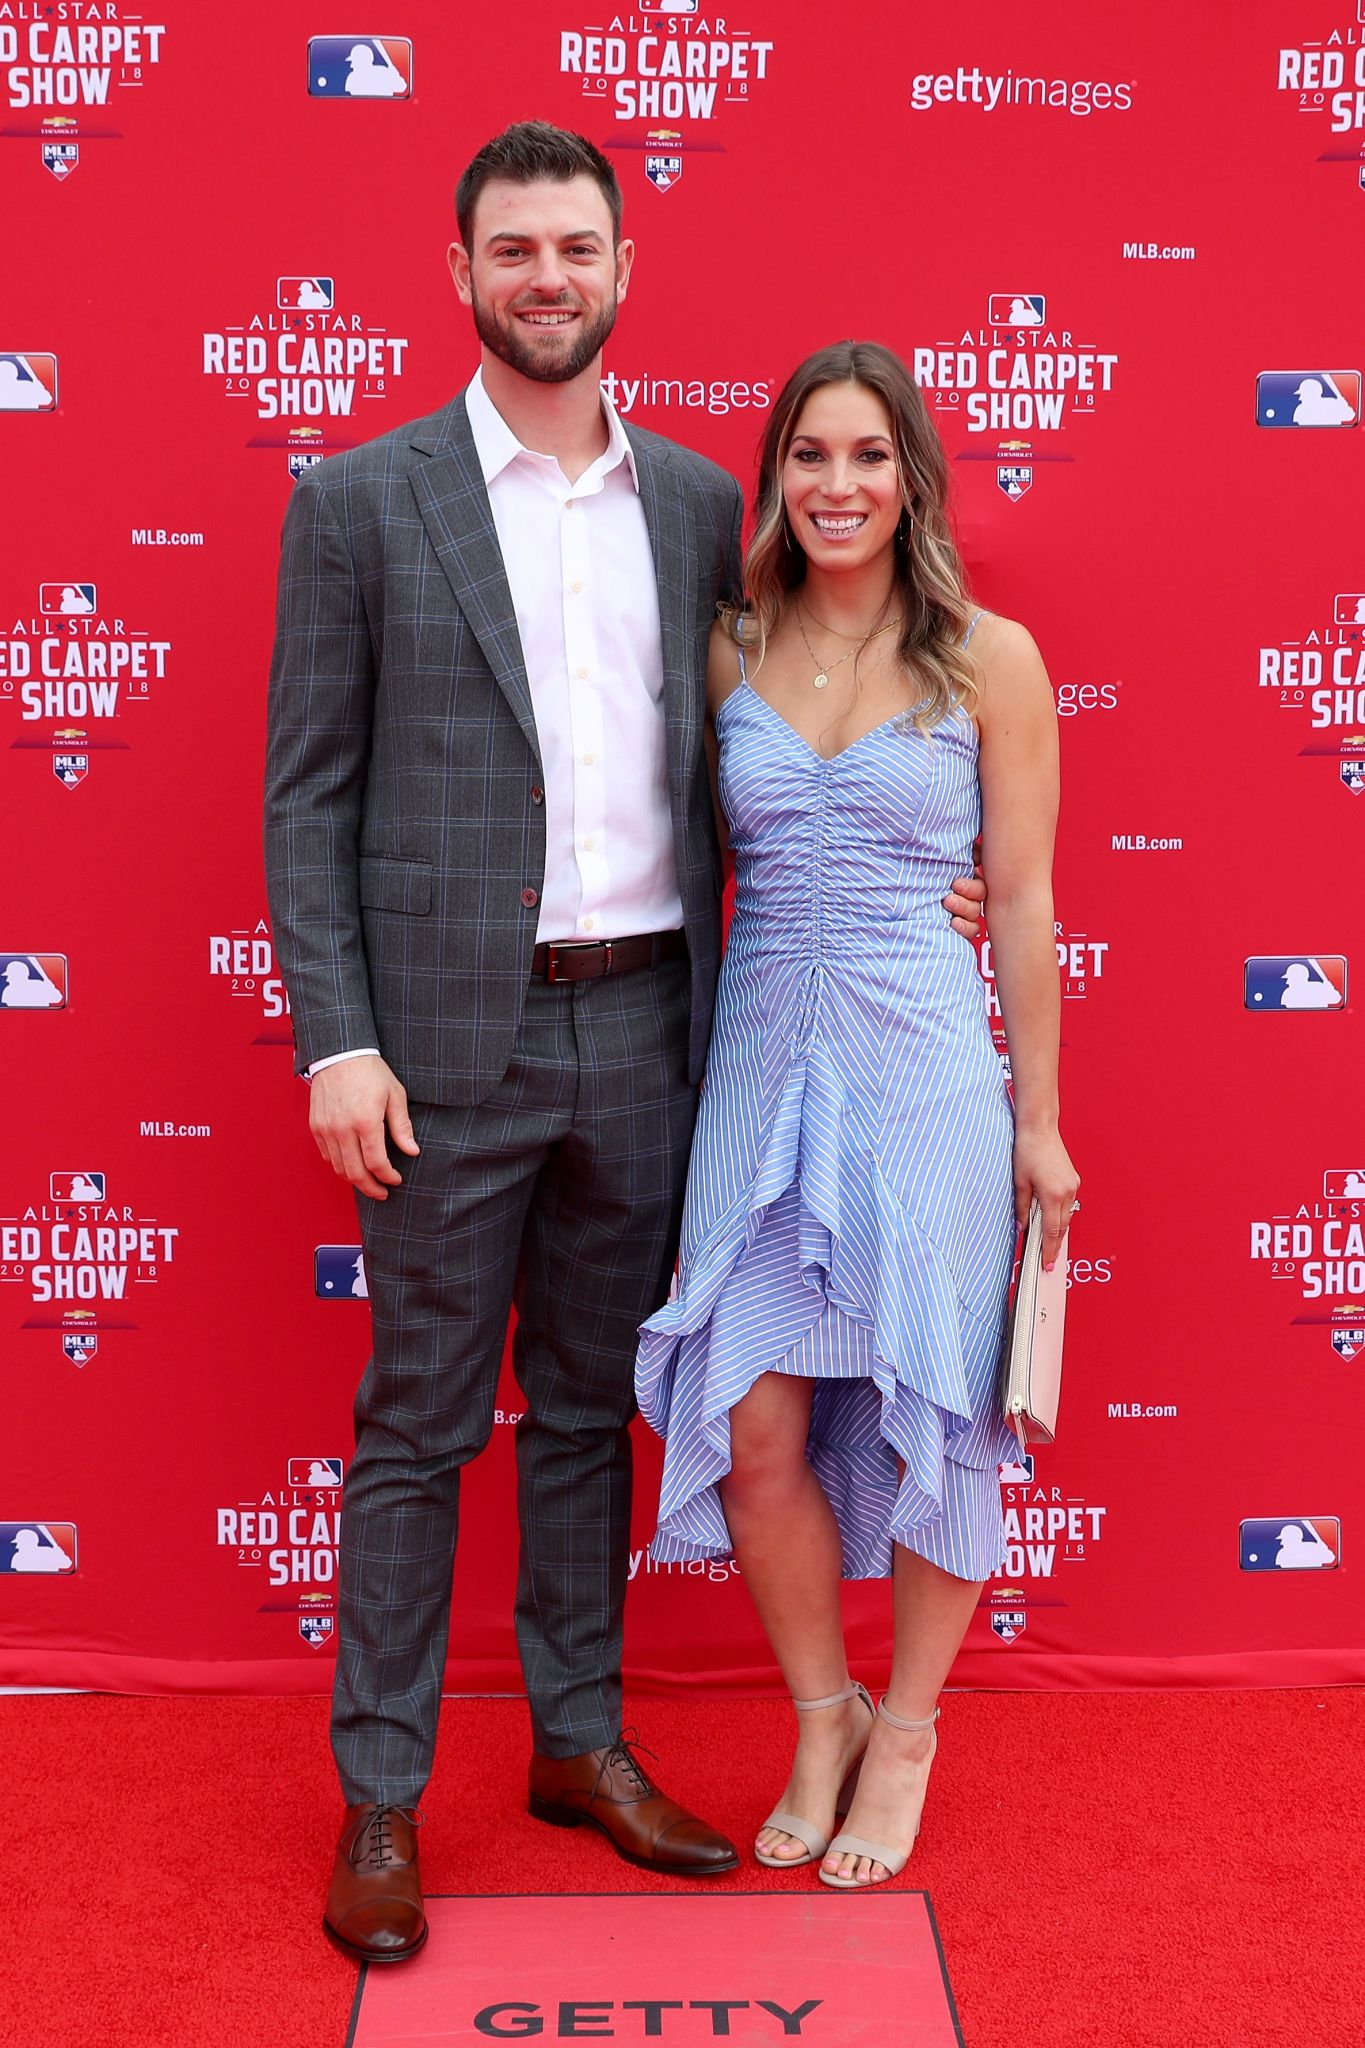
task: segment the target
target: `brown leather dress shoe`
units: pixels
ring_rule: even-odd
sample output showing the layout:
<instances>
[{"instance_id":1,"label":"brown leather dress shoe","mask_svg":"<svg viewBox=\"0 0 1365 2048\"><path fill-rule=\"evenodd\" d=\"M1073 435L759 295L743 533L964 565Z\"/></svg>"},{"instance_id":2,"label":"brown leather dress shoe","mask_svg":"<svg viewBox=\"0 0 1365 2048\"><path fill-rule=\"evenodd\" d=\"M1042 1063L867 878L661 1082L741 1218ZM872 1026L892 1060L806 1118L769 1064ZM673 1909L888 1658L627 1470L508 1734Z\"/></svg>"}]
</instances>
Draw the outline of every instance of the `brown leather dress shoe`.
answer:
<instances>
[{"instance_id":1,"label":"brown leather dress shoe","mask_svg":"<svg viewBox=\"0 0 1365 2048\"><path fill-rule=\"evenodd\" d=\"M693 1877L712 1877L738 1867L738 1852L730 1841L665 1795L653 1783L633 1752L634 1732L629 1730L616 1744L562 1760L534 1754L531 1761L529 1811L536 1818L564 1828L586 1823L602 1832L624 1860L661 1873Z\"/></svg>"},{"instance_id":2,"label":"brown leather dress shoe","mask_svg":"<svg viewBox=\"0 0 1365 2048\"><path fill-rule=\"evenodd\" d=\"M347 1806L322 1923L325 1934L347 1956L364 1963L402 1962L419 1951L427 1939L428 1929L423 1906L416 1842L419 1811L385 1804Z\"/></svg>"}]
</instances>

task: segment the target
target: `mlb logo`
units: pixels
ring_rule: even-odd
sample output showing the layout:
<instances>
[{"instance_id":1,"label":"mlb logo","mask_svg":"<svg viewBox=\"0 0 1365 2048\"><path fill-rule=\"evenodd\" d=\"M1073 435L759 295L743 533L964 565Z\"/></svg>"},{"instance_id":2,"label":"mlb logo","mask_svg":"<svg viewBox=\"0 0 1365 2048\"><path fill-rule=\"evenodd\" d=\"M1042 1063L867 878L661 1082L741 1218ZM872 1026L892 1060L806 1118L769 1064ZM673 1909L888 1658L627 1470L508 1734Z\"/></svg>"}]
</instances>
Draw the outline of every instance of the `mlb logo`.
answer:
<instances>
[{"instance_id":1,"label":"mlb logo","mask_svg":"<svg viewBox=\"0 0 1365 2048\"><path fill-rule=\"evenodd\" d=\"M323 1245L315 1248L315 1294L321 1299L368 1298L368 1289L364 1267L363 1248L357 1245Z\"/></svg>"},{"instance_id":2,"label":"mlb logo","mask_svg":"<svg viewBox=\"0 0 1365 2048\"><path fill-rule=\"evenodd\" d=\"M338 1458L295 1457L288 1460L288 1483L291 1488L300 1489L318 1488L333 1489L341 1488L343 1474L343 1460Z\"/></svg>"},{"instance_id":3,"label":"mlb logo","mask_svg":"<svg viewBox=\"0 0 1365 2048\"><path fill-rule=\"evenodd\" d=\"M1336 1517L1288 1517L1246 1519L1240 1523L1240 1567L1243 1571L1330 1570L1338 1568L1340 1561L1340 1520Z\"/></svg>"},{"instance_id":4,"label":"mlb logo","mask_svg":"<svg viewBox=\"0 0 1365 2048\"><path fill-rule=\"evenodd\" d=\"M89 769L89 759L87 754L58 754L53 757L53 772L55 777L64 788L75 789L85 779Z\"/></svg>"},{"instance_id":5,"label":"mlb logo","mask_svg":"<svg viewBox=\"0 0 1365 2048\"><path fill-rule=\"evenodd\" d=\"M0 953L0 1009L54 1009L66 1007L68 999L67 957L62 955Z\"/></svg>"},{"instance_id":6,"label":"mlb logo","mask_svg":"<svg viewBox=\"0 0 1365 2048\"><path fill-rule=\"evenodd\" d=\"M308 47L308 94L313 97L399 99L412 97L412 45L409 39L374 35L311 37Z\"/></svg>"},{"instance_id":7,"label":"mlb logo","mask_svg":"<svg viewBox=\"0 0 1365 2048\"><path fill-rule=\"evenodd\" d=\"M79 161L79 145L74 143L57 143L47 142L42 145L41 154L43 164L59 182L65 180L77 166Z\"/></svg>"},{"instance_id":8,"label":"mlb logo","mask_svg":"<svg viewBox=\"0 0 1365 2048\"><path fill-rule=\"evenodd\" d=\"M313 466L317 466L324 458L320 453L303 451L290 451L287 458L290 477L295 481Z\"/></svg>"},{"instance_id":9,"label":"mlb logo","mask_svg":"<svg viewBox=\"0 0 1365 2048\"><path fill-rule=\"evenodd\" d=\"M700 0L641 0L641 12L648 14L680 15L695 14L699 11Z\"/></svg>"},{"instance_id":10,"label":"mlb logo","mask_svg":"<svg viewBox=\"0 0 1365 2048\"><path fill-rule=\"evenodd\" d=\"M1244 1003L1247 1010L1317 1011L1345 1009L1347 982L1347 962L1344 956L1252 956L1244 964Z\"/></svg>"},{"instance_id":11,"label":"mlb logo","mask_svg":"<svg viewBox=\"0 0 1365 2048\"><path fill-rule=\"evenodd\" d=\"M65 1332L61 1340L63 1353L74 1366L81 1367L98 1351L98 1336L91 1332L78 1332Z\"/></svg>"},{"instance_id":12,"label":"mlb logo","mask_svg":"<svg viewBox=\"0 0 1365 2048\"><path fill-rule=\"evenodd\" d=\"M1028 465L1000 465L997 469L997 484L1008 498L1017 501L1032 487L1033 469Z\"/></svg>"},{"instance_id":13,"label":"mlb logo","mask_svg":"<svg viewBox=\"0 0 1365 2048\"><path fill-rule=\"evenodd\" d=\"M1340 782L1351 794L1359 794L1365 791L1365 757L1357 756L1348 756L1339 760L1338 769Z\"/></svg>"},{"instance_id":14,"label":"mlb logo","mask_svg":"<svg viewBox=\"0 0 1365 2048\"><path fill-rule=\"evenodd\" d=\"M1365 592L1351 592L1349 593L1337 593L1334 598L1334 624L1365 624Z\"/></svg>"},{"instance_id":15,"label":"mlb logo","mask_svg":"<svg viewBox=\"0 0 1365 2048\"><path fill-rule=\"evenodd\" d=\"M1027 1625L1027 1614L1021 1610L991 1612L990 1621L992 1629L1003 1642L1010 1643L1023 1633Z\"/></svg>"},{"instance_id":16,"label":"mlb logo","mask_svg":"<svg viewBox=\"0 0 1365 2048\"><path fill-rule=\"evenodd\" d=\"M58 382L56 354L31 352L0 352L0 410L20 412L52 412L56 410Z\"/></svg>"},{"instance_id":17,"label":"mlb logo","mask_svg":"<svg viewBox=\"0 0 1365 2048\"><path fill-rule=\"evenodd\" d=\"M657 191L664 192L670 190L681 178L684 167L682 156L674 154L646 154L644 158L644 173Z\"/></svg>"},{"instance_id":18,"label":"mlb logo","mask_svg":"<svg viewBox=\"0 0 1365 2048\"><path fill-rule=\"evenodd\" d=\"M1018 1456L1009 1458L998 1466L998 1475L1000 1484L1005 1485L1034 1483L1034 1454L1021 1454Z\"/></svg>"},{"instance_id":19,"label":"mlb logo","mask_svg":"<svg viewBox=\"0 0 1365 2048\"><path fill-rule=\"evenodd\" d=\"M277 278L277 307L284 310L331 310L334 306L334 279L330 277L287 276Z\"/></svg>"},{"instance_id":20,"label":"mlb logo","mask_svg":"<svg viewBox=\"0 0 1365 2048\"><path fill-rule=\"evenodd\" d=\"M1046 319L1046 296L1042 294L992 294L988 302L988 324L996 328L1042 327Z\"/></svg>"},{"instance_id":21,"label":"mlb logo","mask_svg":"<svg viewBox=\"0 0 1365 2048\"><path fill-rule=\"evenodd\" d=\"M45 615L68 616L87 616L97 611L97 586L93 583L68 582L64 583L44 582L39 585L40 610Z\"/></svg>"},{"instance_id":22,"label":"mlb logo","mask_svg":"<svg viewBox=\"0 0 1365 2048\"><path fill-rule=\"evenodd\" d=\"M1354 1359L1365 1346L1365 1328L1355 1327L1332 1329L1330 1335L1332 1348L1339 1357L1348 1362Z\"/></svg>"},{"instance_id":23,"label":"mlb logo","mask_svg":"<svg viewBox=\"0 0 1365 2048\"><path fill-rule=\"evenodd\" d=\"M303 1641L313 1647L324 1647L330 1640L334 1631L334 1619L331 1615L305 1614L298 1617L298 1630Z\"/></svg>"},{"instance_id":24,"label":"mlb logo","mask_svg":"<svg viewBox=\"0 0 1365 2048\"><path fill-rule=\"evenodd\" d=\"M1323 1199L1331 1203L1349 1200L1365 1200L1365 1167L1350 1169L1325 1169L1323 1176Z\"/></svg>"},{"instance_id":25,"label":"mlb logo","mask_svg":"<svg viewBox=\"0 0 1365 2048\"><path fill-rule=\"evenodd\" d=\"M49 1199L54 1203L102 1203L106 1200L107 1178L106 1173L89 1171L75 1172L64 1172L49 1174Z\"/></svg>"},{"instance_id":26,"label":"mlb logo","mask_svg":"<svg viewBox=\"0 0 1365 2048\"><path fill-rule=\"evenodd\" d=\"M75 1572L77 1561L77 1525L63 1522L0 1522L0 1573L56 1574Z\"/></svg>"},{"instance_id":27,"label":"mlb logo","mask_svg":"<svg viewBox=\"0 0 1365 2048\"><path fill-rule=\"evenodd\" d=\"M1269 428L1308 427L1350 427L1358 425L1360 417L1361 377L1359 371L1298 370L1260 373L1256 380L1256 425Z\"/></svg>"}]
</instances>

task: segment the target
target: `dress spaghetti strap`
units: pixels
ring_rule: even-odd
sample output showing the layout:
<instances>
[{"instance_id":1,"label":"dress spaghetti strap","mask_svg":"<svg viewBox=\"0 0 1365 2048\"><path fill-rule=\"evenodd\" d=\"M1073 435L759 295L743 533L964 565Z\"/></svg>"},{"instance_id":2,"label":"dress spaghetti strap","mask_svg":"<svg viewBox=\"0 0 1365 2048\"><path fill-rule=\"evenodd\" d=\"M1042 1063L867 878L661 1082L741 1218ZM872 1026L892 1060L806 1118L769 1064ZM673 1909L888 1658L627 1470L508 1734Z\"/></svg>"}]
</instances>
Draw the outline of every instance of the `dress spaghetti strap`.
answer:
<instances>
[{"instance_id":1,"label":"dress spaghetti strap","mask_svg":"<svg viewBox=\"0 0 1365 2048\"><path fill-rule=\"evenodd\" d=\"M965 632L962 644L964 649L968 646L978 622L985 616L984 610L978 610L971 619Z\"/></svg>"}]
</instances>

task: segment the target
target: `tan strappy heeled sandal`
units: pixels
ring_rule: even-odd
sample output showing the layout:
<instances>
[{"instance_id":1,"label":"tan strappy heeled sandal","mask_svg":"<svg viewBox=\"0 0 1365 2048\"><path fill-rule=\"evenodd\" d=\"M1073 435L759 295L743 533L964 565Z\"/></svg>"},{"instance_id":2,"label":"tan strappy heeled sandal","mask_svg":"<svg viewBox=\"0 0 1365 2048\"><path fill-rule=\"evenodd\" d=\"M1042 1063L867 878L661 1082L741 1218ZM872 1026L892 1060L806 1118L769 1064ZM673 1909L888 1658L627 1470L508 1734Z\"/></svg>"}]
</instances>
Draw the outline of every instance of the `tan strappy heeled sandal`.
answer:
<instances>
[{"instance_id":1,"label":"tan strappy heeled sandal","mask_svg":"<svg viewBox=\"0 0 1365 2048\"><path fill-rule=\"evenodd\" d=\"M832 1852L846 1853L869 1858L885 1866L889 1877L864 1879L827 1872L822 1866L818 1874L824 1884L837 1889L870 1890L898 1875L907 1863L910 1851L901 1852L885 1844L874 1843L848 1832L840 1832L820 1855ZM936 1754L938 1709L926 1719L906 1719L888 1711L883 1698L876 1711L891 1725L908 1733L931 1729L934 1735L929 1758L930 1769ZM916 1821L915 1840L920 1831Z\"/></svg>"},{"instance_id":2,"label":"tan strappy heeled sandal","mask_svg":"<svg viewBox=\"0 0 1365 2048\"><path fill-rule=\"evenodd\" d=\"M763 1825L767 1828L776 1828L805 1844L808 1853L803 1856L779 1856L764 1850L755 1840L754 1851L756 1859L765 1866L776 1869L799 1868L822 1857L829 1847L827 1840L812 1823L803 1817L780 1809L773 1812ZM855 1698L861 1698L871 1715L875 1715L876 1707L866 1688L854 1680L840 1693L811 1701L792 1700L797 1712L811 1712L843 1704ZM836 1820L844 1818L852 1802L862 1762L860 1754L845 1776L836 1803Z\"/></svg>"}]
</instances>

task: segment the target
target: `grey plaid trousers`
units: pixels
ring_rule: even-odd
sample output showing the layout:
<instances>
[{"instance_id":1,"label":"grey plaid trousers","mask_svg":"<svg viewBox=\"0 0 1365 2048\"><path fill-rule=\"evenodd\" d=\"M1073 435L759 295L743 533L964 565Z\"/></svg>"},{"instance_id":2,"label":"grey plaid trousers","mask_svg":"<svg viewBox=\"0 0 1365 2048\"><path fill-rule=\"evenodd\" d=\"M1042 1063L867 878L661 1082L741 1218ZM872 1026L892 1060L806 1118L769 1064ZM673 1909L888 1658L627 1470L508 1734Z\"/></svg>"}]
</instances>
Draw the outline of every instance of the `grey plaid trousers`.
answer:
<instances>
[{"instance_id":1,"label":"grey plaid trousers","mask_svg":"<svg viewBox=\"0 0 1365 2048\"><path fill-rule=\"evenodd\" d=\"M674 1259L696 1100L688 1075L689 974L685 960L598 981L531 985L506 1077L476 1106L410 1105L421 1157L394 1156L405 1183L382 1203L359 1196L375 1346L356 1398L356 1452L345 1482L339 1597L340 1642L332 1720L333 1746L347 1803L417 1801L431 1773L447 1640L461 1468L489 1440L509 1306L518 1307L513 1363L527 1406L516 1433L521 1560L515 1620L537 1751L562 1758L614 1741L620 1733L622 1615L628 1563L634 1363L638 1325L665 1298Z\"/></svg>"}]
</instances>

